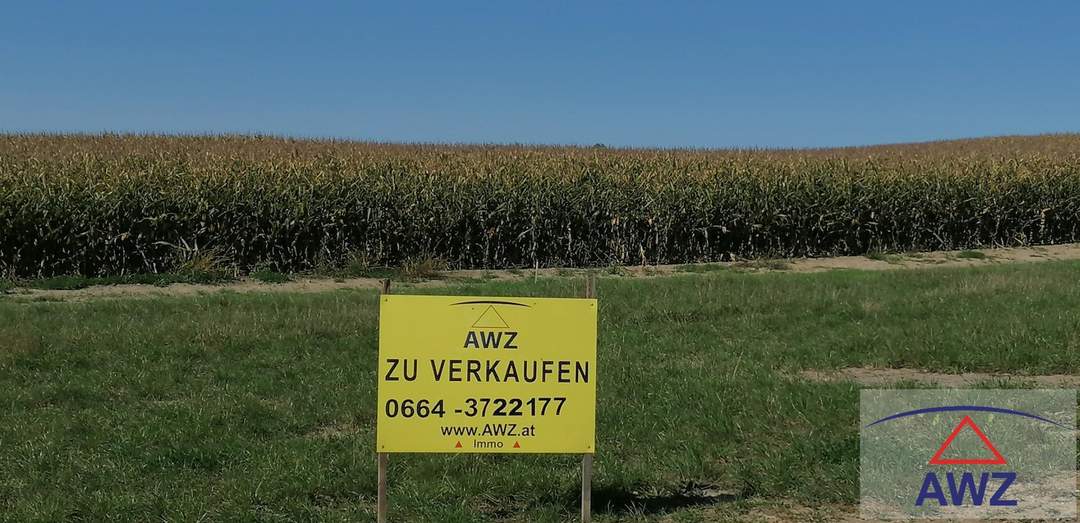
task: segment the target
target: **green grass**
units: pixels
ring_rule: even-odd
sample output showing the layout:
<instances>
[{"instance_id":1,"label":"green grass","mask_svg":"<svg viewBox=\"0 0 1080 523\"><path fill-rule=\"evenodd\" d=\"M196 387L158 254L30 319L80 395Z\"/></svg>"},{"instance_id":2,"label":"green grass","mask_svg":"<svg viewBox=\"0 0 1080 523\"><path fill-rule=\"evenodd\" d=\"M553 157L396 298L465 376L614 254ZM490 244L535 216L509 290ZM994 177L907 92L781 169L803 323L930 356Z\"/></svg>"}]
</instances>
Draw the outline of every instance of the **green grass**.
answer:
<instances>
[{"instance_id":1,"label":"green grass","mask_svg":"<svg viewBox=\"0 0 1080 523\"><path fill-rule=\"evenodd\" d=\"M674 270L681 273L704 273L730 270L730 267L717 263L701 263L699 264L688 264L676 266Z\"/></svg>"},{"instance_id":2,"label":"green grass","mask_svg":"<svg viewBox=\"0 0 1080 523\"><path fill-rule=\"evenodd\" d=\"M705 263L678 265L674 268L676 273L694 273L698 274L722 271L739 272L756 271L760 270L775 271L783 271L791 269L791 265L788 261L777 259L759 259L733 262L727 265L718 263Z\"/></svg>"},{"instance_id":3,"label":"green grass","mask_svg":"<svg viewBox=\"0 0 1080 523\"><path fill-rule=\"evenodd\" d=\"M956 258L967 259L985 259L989 257L985 252L969 250L965 250L956 254Z\"/></svg>"},{"instance_id":4,"label":"green grass","mask_svg":"<svg viewBox=\"0 0 1080 523\"><path fill-rule=\"evenodd\" d=\"M12 279L0 279L0 294L18 288L24 288L44 290L77 290L97 286L138 284L164 286L181 283L194 284L214 284L230 282L238 279L223 271L188 270L184 272L153 274L134 274L115 276L91 277L76 275L67 275L44 278L11 280ZM421 260L398 268L384 267L347 267L335 270L317 271L312 275L330 277L342 281L347 277L390 278L397 281L419 281L444 278L436 262ZM257 268L248 275L252 280L272 284L286 283L293 280L293 275L283 273L266 268ZM482 276L486 279L494 278L495 274L489 271Z\"/></svg>"},{"instance_id":5,"label":"green grass","mask_svg":"<svg viewBox=\"0 0 1080 523\"><path fill-rule=\"evenodd\" d=\"M343 290L318 294L217 294L194 297L66 302L25 302L16 297L0 297L0 471L0 519L12 521L101 520L372 520L375 492L376 293ZM784 500L809 505L854 503L857 493L858 387L847 383L815 383L789 378L801 369L870 365L951 370L1080 373L1080 262L1047 263L922 271L741 274L727 271L649 279L600 279L599 400L594 512L596 521L659 520L670 512L675 521L723 520L752 504ZM389 465L392 518L398 521L568 520L577 511L577 457L567 456L393 455ZM582 285L579 279L543 279L410 289L418 293L547 296L577 295ZM710 507L676 507L687 491L703 484L732 494Z\"/></svg>"},{"instance_id":6,"label":"green grass","mask_svg":"<svg viewBox=\"0 0 1080 523\"><path fill-rule=\"evenodd\" d=\"M267 269L259 269L250 273L250 277L255 280L260 282L274 284L285 283L291 281L292 279L289 275Z\"/></svg>"},{"instance_id":7,"label":"green grass","mask_svg":"<svg viewBox=\"0 0 1080 523\"><path fill-rule=\"evenodd\" d=\"M202 284L222 283L234 280L234 278L222 274L195 272L185 273L139 274L116 276L92 277L69 275L27 280L0 280L0 290L18 287L45 290L74 290L103 285L115 285L138 284L164 286L177 283Z\"/></svg>"}]
</instances>

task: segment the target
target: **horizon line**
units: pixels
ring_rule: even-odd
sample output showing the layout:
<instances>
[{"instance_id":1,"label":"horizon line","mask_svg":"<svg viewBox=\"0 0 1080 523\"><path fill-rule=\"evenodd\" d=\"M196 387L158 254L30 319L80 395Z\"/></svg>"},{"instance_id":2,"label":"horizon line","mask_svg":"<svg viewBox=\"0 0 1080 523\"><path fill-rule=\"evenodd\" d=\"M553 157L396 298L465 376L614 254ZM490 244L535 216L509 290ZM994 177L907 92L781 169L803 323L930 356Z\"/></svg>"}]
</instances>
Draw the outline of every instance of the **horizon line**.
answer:
<instances>
[{"instance_id":1,"label":"horizon line","mask_svg":"<svg viewBox=\"0 0 1080 523\"><path fill-rule=\"evenodd\" d=\"M1080 136L1080 131L1053 131L1031 134L995 134L950 138L826 146L689 146L637 145L611 145L600 142L592 143L571 143L508 141L504 142L428 141L387 140L375 138L323 135L286 134L257 131L246 132L228 131L201 131L197 132L175 131L155 131L105 130L97 131L75 130L40 130L0 129L0 138L104 138L108 137L125 138L232 139L261 139L315 143L428 147L486 147L552 149L567 148L639 151L644 150L708 152L713 151L739 152L778 151L807 151L852 150L904 146L914 146L983 141L999 139L1030 139Z\"/></svg>"}]
</instances>

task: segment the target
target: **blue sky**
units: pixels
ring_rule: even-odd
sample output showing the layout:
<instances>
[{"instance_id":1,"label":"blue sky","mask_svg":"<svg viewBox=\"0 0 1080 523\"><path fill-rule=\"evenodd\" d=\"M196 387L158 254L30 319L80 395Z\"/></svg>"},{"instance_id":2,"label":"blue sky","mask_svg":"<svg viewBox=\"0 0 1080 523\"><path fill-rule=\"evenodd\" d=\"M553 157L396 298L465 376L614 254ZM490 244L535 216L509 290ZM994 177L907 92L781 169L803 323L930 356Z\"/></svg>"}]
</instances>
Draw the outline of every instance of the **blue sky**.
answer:
<instances>
[{"instance_id":1,"label":"blue sky","mask_svg":"<svg viewBox=\"0 0 1080 523\"><path fill-rule=\"evenodd\" d=\"M1072 2L564 2L370 2L34 2L10 2L0 23L0 131L252 132L397 141L593 144L652 146L825 146L1080 130L1080 3Z\"/></svg>"}]
</instances>

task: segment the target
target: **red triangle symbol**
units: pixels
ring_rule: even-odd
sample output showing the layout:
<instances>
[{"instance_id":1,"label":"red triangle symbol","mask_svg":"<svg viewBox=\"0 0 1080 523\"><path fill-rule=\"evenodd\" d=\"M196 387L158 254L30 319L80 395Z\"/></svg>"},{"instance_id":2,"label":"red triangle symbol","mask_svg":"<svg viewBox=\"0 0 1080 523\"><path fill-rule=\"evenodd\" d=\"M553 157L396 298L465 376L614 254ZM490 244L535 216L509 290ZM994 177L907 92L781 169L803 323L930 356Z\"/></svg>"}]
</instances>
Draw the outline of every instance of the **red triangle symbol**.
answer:
<instances>
[{"instance_id":1,"label":"red triangle symbol","mask_svg":"<svg viewBox=\"0 0 1080 523\"><path fill-rule=\"evenodd\" d=\"M455 448L462 448L462 445L460 441L457 441Z\"/></svg>"},{"instance_id":2,"label":"red triangle symbol","mask_svg":"<svg viewBox=\"0 0 1080 523\"><path fill-rule=\"evenodd\" d=\"M520 448L520 443L516 441L515 442L512 448Z\"/></svg>"},{"instance_id":3,"label":"red triangle symbol","mask_svg":"<svg viewBox=\"0 0 1080 523\"><path fill-rule=\"evenodd\" d=\"M948 437L928 463L932 465L1001 465L1006 464L1006 460L969 416L965 416ZM946 459L941 457L953 441L963 428L965 426L970 427L982 441L985 446L994 456L994 458L952 458Z\"/></svg>"}]
</instances>

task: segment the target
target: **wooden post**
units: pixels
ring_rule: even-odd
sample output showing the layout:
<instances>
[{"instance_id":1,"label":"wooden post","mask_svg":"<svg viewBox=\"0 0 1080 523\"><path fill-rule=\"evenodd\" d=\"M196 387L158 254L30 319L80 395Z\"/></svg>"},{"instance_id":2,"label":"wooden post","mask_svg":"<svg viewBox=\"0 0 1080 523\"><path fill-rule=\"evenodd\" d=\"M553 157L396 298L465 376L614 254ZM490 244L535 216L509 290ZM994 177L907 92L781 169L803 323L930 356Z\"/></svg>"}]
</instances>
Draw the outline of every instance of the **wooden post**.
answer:
<instances>
[{"instance_id":1,"label":"wooden post","mask_svg":"<svg viewBox=\"0 0 1080 523\"><path fill-rule=\"evenodd\" d=\"M387 485L387 467L388 463L387 454L382 452L377 452L378 476L377 511L377 523L386 523L387 519L387 501L386 497Z\"/></svg>"},{"instance_id":2,"label":"wooden post","mask_svg":"<svg viewBox=\"0 0 1080 523\"><path fill-rule=\"evenodd\" d=\"M377 476L378 480L377 495L377 523L386 523L388 510L387 501L387 480L388 454L381 452L377 452ZM387 278L382 280L381 294L390 294L391 280Z\"/></svg>"},{"instance_id":3,"label":"wooden post","mask_svg":"<svg viewBox=\"0 0 1080 523\"><path fill-rule=\"evenodd\" d=\"M581 492L581 519L582 523L591 523L591 490L594 453L587 453L582 456L581 475L582 475ZM596 275L590 275L586 278L584 293L584 298L596 298Z\"/></svg>"},{"instance_id":4,"label":"wooden post","mask_svg":"<svg viewBox=\"0 0 1080 523\"><path fill-rule=\"evenodd\" d=\"M592 275L587 276L585 283L584 296L586 298L596 298L596 288L597 280L596 276L591 274Z\"/></svg>"},{"instance_id":5,"label":"wooden post","mask_svg":"<svg viewBox=\"0 0 1080 523\"><path fill-rule=\"evenodd\" d=\"M581 499L581 519L582 523L591 523L591 489L593 462L593 454L589 453L582 456L582 472Z\"/></svg>"}]
</instances>

